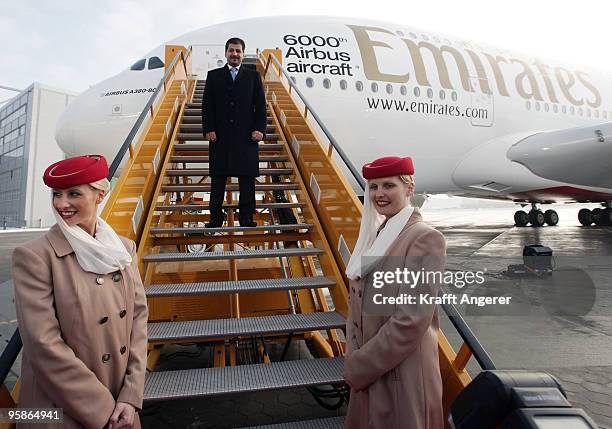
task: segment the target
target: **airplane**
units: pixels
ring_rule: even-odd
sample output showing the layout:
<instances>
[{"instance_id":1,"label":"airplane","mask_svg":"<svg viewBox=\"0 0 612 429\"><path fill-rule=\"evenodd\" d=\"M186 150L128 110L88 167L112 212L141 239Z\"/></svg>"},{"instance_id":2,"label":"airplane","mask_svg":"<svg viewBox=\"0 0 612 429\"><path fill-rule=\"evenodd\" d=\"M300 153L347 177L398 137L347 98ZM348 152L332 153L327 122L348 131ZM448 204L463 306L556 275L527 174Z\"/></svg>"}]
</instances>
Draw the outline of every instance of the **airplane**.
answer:
<instances>
[{"instance_id":1,"label":"airplane","mask_svg":"<svg viewBox=\"0 0 612 429\"><path fill-rule=\"evenodd\" d=\"M225 64L224 42L235 35L245 40L247 56L267 48L280 48L285 69L354 164L359 166L381 155L412 155L416 169L416 193L440 194L511 201L524 206L531 205L531 211L517 210L513 218L517 226L557 225L559 218L554 210L543 211L539 206L554 203L600 203L602 208L580 210L578 218L582 225L608 225L612 223L612 176L609 161L612 157L612 84L607 73L517 54L482 44L470 42L393 23L341 17L281 16L246 19L205 27L173 39L166 44L192 46L192 72L205 80L207 71ZM69 156L99 152L112 159L164 73L164 43L123 71L89 88L69 105L57 124L56 141Z\"/></svg>"}]
</instances>

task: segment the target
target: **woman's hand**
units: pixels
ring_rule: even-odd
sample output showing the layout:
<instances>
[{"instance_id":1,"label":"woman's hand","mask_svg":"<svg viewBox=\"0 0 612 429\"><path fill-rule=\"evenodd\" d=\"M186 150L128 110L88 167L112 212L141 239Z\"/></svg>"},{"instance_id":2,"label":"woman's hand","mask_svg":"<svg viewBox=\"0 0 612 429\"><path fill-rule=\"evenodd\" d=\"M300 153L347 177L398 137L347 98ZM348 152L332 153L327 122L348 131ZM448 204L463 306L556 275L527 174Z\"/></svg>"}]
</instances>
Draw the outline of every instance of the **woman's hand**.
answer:
<instances>
[{"instance_id":1,"label":"woman's hand","mask_svg":"<svg viewBox=\"0 0 612 429\"><path fill-rule=\"evenodd\" d=\"M135 415L135 408L130 404L122 402L117 402L108 424L108 429L115 429L130 428L133 426Z\"/></svg>"}]
</instances>

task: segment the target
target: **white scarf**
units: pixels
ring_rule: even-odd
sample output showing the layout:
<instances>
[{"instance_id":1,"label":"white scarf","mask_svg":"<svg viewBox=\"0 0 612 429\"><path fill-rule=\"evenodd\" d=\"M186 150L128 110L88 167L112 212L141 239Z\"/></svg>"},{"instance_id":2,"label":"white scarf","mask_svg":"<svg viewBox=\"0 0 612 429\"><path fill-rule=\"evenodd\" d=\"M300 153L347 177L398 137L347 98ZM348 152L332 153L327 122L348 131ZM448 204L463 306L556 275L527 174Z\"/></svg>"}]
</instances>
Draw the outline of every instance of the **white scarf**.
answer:
<instances>
[{"instance_id":1,"label":"white scarf","mask_svg":"<svg viewBox=\"0 0 612 429\"><path fill-rule=\"evenodd\" d=\"M396 214L388 219L384 227L377 236L378 229L382 224L385 218L377 212L375 206L371 203L367 192L364 198L364 206L358 239L346 269L346 274L349 279L355 280L369 273L378 263L385 256L388 249L403 229L414 210L408 200L406 206ZM366 261L361 260L364 257L368 257ZM362 263L368 264L363 266Z\"/></svg>"},{"instance_id":2,"label":"white scarf","mask_svg":"<svg viewBox=\"0 0 612 429\"><path fill-rule=\"evenodd\" d=\"M97 217L96 234L95 238L80 227L76 225L68 225L60 215L52 204L52 211L56 219L58 226L70 244L74 251L78 262L82 269L88 272L99 274L107 274L124 269L132 260L131 256L125 247L123 243L112 227L99 217Z\"/></svg>"}]
</instances>

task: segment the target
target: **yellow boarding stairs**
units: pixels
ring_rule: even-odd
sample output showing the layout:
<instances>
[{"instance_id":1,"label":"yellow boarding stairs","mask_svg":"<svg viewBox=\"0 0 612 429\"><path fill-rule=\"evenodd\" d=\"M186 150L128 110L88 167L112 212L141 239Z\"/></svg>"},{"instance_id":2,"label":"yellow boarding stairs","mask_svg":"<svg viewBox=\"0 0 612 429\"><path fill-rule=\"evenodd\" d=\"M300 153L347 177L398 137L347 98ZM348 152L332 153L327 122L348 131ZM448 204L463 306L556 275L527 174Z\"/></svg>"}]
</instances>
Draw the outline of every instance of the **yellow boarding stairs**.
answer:
<instances>
[{"instance_id":1,"label":"yellow boarding stairs","mask_svg":"<svg viewBox=\"0 0 612 429\"><path fill-rule=\"evenodd\" d=\"M259 144L261 168L256 184L256 228L243 228L235 223L237 182L230 180L226 188L227 225L220 228L204 229L204 223L208 221L208 144L202 136L201 101L205 82L191 79L191 50L178 46L166 46L166 74L112 164L112 173L123 168L101 214L120 234L137 242L139 266L149 303L149 341L145 397L146 403L227 394L323 385L330 385L341 397L348 392L342 378L345 321L348 309L348 282L343 272L358 234L362 205L333 158L346 157L283 69L279 51L265 50L244 63L255 67L263 77L267 99L267 139ZM465 367L473 351L482 367L493 366L469 330L462 329L463 344L456 354L442 332L438 338L446 414L454 398L471 381ZM214 347L214 367L156 372L156 365L165 344L207 343ZM273 362L267 352L271 343L285 344L305 340L314 357ZM342 428L343 417L307 421L295 427ZM4 384L0 392L0 406L10 407L17 400L19 382L10 394ZM247 343L256 363L245 362L238 350ZM449 315L454 323L464 323L456 313Z\"/></svg>"}]
</instances>

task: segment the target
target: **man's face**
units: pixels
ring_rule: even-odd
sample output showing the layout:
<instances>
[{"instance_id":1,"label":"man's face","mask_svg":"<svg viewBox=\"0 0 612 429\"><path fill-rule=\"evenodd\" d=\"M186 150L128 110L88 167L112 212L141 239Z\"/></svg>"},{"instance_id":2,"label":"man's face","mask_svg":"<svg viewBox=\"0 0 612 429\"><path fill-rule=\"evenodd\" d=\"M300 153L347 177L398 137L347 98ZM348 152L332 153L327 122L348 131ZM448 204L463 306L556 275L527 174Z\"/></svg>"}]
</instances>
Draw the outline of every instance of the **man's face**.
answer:
<instances>
[{"instance_id":1,"label":"man's face","mask_svg":"<svg viewBox=\"0 0 612 429\"><path fill-rule=\"evenodd\" d=\"M235 44L230 43L227 50L225 54L228 64L232 67L236 67L240 65L243 59L244 55L241 43Z\"/></svg>"}]
</instances>

